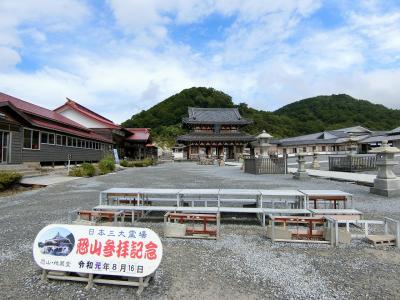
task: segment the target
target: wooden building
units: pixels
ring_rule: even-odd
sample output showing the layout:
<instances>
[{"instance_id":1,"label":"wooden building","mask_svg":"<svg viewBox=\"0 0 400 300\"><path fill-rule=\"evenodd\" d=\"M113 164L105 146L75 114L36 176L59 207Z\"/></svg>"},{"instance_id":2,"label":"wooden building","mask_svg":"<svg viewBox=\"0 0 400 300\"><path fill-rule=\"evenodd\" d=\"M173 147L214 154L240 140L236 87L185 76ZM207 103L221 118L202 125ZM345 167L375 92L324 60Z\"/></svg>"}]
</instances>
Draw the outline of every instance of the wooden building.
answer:
<instances>
[{"instance_id":1,"label":"wooden building","mask_svg":"<svg viewBox=\"0 0 400 300\"><path fill-rule=\"evenodd\" d=\"M107 154L111 153L113 143L111 139L100 135L88 128L56 112L5 94L0 92L0 163L5 164L37 163L44 164L64 163L69 159L74 162L91 161L99 161Z\"/></svg>"},{"instance_id":2,"label":"wooden building","mask_svg":"<svg viewBox=\"0 0 400 300\"><path fill-rule=\"evenodd\" d=\"M125 148L126 156L130 158L137 159L151 158L156 159L158 155L157 151L157 147L152 141L151 132L150 128L123 128L131 134L125 138Z\"/></svg>"},{"instance_id":3,"label":"wooden building","mask_svg":"<svg viewBox=\"0 0 400 300\"><path fill-rule=\"evenodd\" d=\"M295 155L301 152L307 154L311 154L315 152L327 154L336 154L345 153L348 151L351 144L356 144L363 139L371 135L372 132L368 129L361 126L355 126L353 127L345 128L321 132L300 136L282 139L277 142L277 146L278 154L282 154Z\"/></svg>"},{"instance_id":4,"label":"wooden building","mask_svg":"<svg viewBox=\"0 0 400 300\"><path fill-rule=\"evenodd\" d=\"M244 149L250 142L255 141L255 137L241 132L241 128L251 123L251 121L242 118L237 108L198 108L188 107L188 117L183 118L183 127L188 128L190 133L177 137L177 143L185 145L184 157L187 159L198 159L202 157L213 158L220 158L228 160L237 160L240 154L244 153Z\"/></svg>"},{"instance_id":5,"label":"wooden building","mask_svg":"<svg viewBox=\"0 0 400 300\"><path fill-rule=\"evenodd\" d=\"M67 98L67 102L53 111L55 111L72 120L84 126L89 128L98 134L108 139L111 139L121 158L125 157L133 159L142 159L148 157L157 158L157 147L152 143L151 132L150 128L125 128L83 106L75 101Z\"/></svg>"}]
</instances>

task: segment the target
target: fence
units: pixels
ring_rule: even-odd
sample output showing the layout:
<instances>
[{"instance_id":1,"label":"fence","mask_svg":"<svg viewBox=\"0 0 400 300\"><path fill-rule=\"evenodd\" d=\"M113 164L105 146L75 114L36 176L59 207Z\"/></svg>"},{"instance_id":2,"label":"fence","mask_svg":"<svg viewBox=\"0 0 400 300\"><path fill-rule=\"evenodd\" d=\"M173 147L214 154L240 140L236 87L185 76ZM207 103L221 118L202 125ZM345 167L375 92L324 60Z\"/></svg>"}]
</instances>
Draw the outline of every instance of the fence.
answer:
<instances>
[{"instance_id":1,"label":"fence","mask_svg":"<svg viewBox=\"0 0 400 300\"><path fill-rule=\"evenodd\" d=\"M260 174L288 174L287 163L287 157L280 158L276 158L260 157L259 158L253 157L245 157L244 160L244 172L257 175Z\"/></svg>"},{"instance_id":2,"label":"fence","mask_svg":"<svg viewBox=\"0 0 400 300\"><path fill-rule=\"evenodd\" d=\"M348 155L346 156L329 156L329 171L356 172L372 170L376 169L376 155Z\"/></svg>"}]
</instances>

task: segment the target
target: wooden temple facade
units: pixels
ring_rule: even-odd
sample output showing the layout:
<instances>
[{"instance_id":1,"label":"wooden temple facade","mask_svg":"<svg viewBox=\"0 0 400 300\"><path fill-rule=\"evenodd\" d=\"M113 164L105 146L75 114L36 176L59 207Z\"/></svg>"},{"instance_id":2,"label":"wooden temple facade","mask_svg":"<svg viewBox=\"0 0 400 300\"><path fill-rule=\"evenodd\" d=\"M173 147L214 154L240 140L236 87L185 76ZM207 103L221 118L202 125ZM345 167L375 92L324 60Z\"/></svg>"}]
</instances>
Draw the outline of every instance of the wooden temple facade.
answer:
<instances>
[{"instance_id":1,"label":"wooden temple facade","mask_svg":"<svg viewBox=\"0 0 400 300\"><path fill-rule=\"evenodd\" d=\"M214 158L228 160L237 160L249 143L255 141L255 137L241 132L241 128L251 123L251 121L242 118L237 108L196 108L188 107L188 117L183 118L183 127L191 131L187 134L177 137L177 143L183 146L183 159L195 160L203 158Z\"/></svg>"}]
</instances>

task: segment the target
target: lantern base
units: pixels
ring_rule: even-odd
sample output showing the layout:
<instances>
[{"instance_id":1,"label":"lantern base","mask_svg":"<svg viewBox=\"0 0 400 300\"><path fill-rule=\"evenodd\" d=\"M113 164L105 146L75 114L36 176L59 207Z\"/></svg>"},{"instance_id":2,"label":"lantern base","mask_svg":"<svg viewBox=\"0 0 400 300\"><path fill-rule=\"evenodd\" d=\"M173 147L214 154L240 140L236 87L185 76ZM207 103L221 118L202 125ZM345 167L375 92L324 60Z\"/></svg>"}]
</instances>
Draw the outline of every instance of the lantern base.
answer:
<instances>
[{"instance_id":1,"label":"lantern base","mask_svg":"<svg viewBox=\"0 0 400 300\"><path fill-rule=\"evenodd\" d=\"M383 196L388 197L400 196L400 178L390 179L380 179L378 178L374 180L374 186L370 188L370 193L371 193Z\"/></svg>"}]
</instances>

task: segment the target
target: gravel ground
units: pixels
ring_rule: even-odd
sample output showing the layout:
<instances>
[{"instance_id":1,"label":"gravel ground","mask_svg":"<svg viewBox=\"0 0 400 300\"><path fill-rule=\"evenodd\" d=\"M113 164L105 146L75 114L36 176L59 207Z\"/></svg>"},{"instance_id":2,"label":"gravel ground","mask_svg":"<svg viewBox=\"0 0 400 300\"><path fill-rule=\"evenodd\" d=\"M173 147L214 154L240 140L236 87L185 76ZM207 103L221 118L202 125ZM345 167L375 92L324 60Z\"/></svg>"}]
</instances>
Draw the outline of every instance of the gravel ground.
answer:
<instances>
[{"instance_id":1,"label":"gravel ground","mask_svg":"<svg viewBox=\"0 0 400 300\"><path fill-rule=\"evenodd\" d=\"M351 245L342 245L337 248L321 245L272 243L266 239L263 228L254 221L246 222L224 222L221 228L222 237L219 241L205 240L162 239L164 246L163 260L150 287L145 290L140 298L147 299L266 299L400 299L400 251L392 247L376 249L362 241L353 241ZM170 163L153 167L130 169L113 174L64 183L7 197L0 198L0 271L0 299L92 299L96 298L119 299L135 299L135 289L111 286L98 286L86 291L84 283L52 281L46 283L40 282L40 271L33 260L30 248L38 231L47 224L68 222L68 212L77 208L91 208L98 204L98 192L111 187L210 188L316 189L339 189L354 194L355 206L369 217L379 218L389 216L400 220L400 198L389 199L369 194L367 187L319 179L312 179L300 182L292 179L290 175L254 175L242 173L237 167L200 166L190 163ZM136 224L146 226L161 234L162 223L153 221Z\"/></svg>"}]
</instances>

